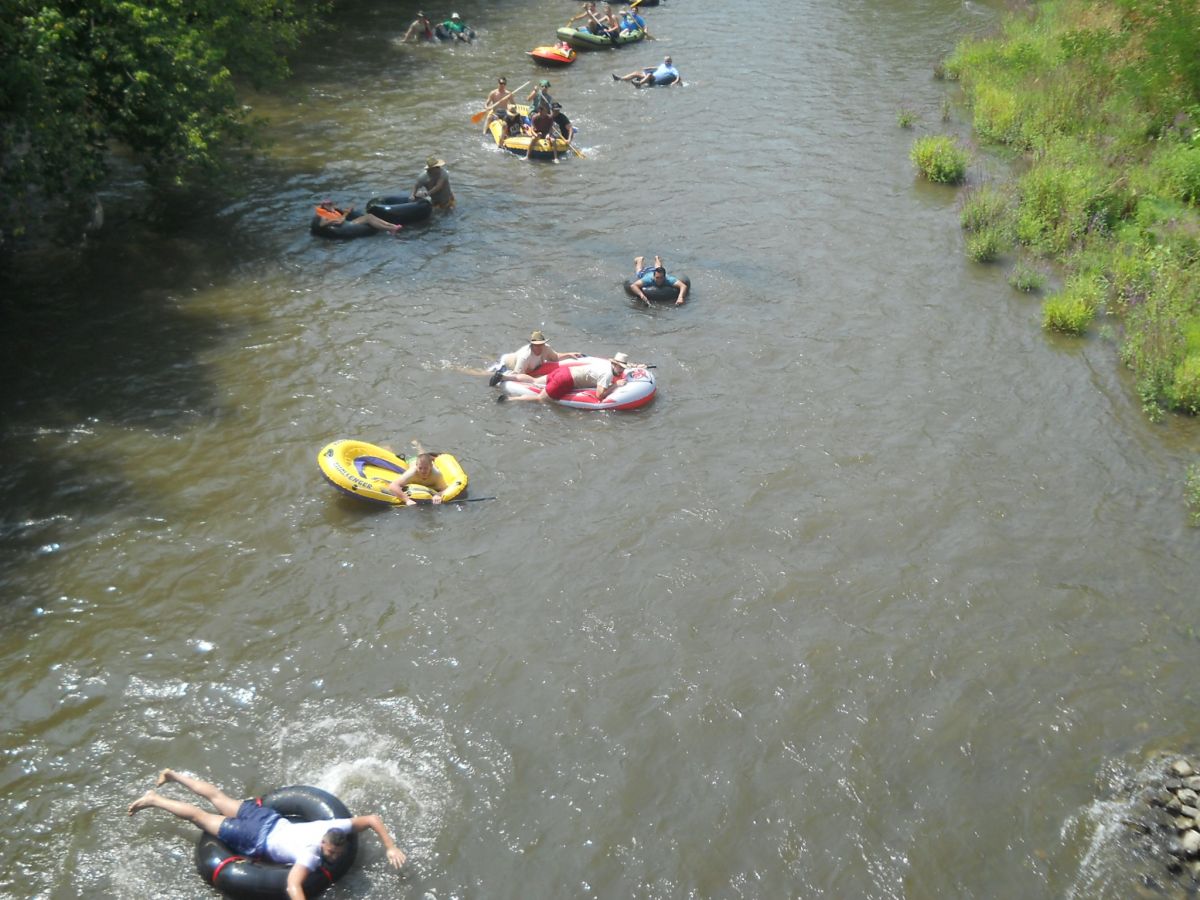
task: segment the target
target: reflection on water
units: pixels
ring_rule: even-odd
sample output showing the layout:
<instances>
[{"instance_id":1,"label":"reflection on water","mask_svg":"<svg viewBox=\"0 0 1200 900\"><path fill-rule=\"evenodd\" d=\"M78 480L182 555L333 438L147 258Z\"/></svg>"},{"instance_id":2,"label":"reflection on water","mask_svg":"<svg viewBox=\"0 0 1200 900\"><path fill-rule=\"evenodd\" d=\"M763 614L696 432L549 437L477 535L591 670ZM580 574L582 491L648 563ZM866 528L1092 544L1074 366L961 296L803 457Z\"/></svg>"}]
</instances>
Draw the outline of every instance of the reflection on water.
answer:
<instances>
[{"instance_id":1,"label":"reflection on water","mask_svg":"<svg viewBox=\"0 0 1200 900\"><path fill-rule=\"evenodd\" d=\"M5 327L0 576L8 614L0 645L6 700L3 787L22 845L0 865L0 894L195 897L190 827L150 814L126 822L119 813L169 764L247 793L310 781L340 793L356 812L380 811L412 857L401 877L389 872L374 839L341 893L358 897L1057 896L1079 888L1088 840L1064 825L1095 803L1097 771L1186 739L1178 704L1189 695L1198 553L1177 493L1195 429L1147 426L1104 341L1059 345L1040 334L1037 301L1008 291L1003 272L964 261L953 192L915 183L896 110L916 110L919 133L939 131L944 91L930 70L961 35L990 27L995 9L949 2L661 6L648 13L656 43L582 57L552 79L588 158L536 166L497 151L469 120L500 73L514 85L540 74L524 57L574 10L546 3L459 9L481 34L471 47L397 46L413 11L362 2L340 9L344 29L301 61L288 94L254 100L279 137L266 162L243 170L222 207L124 214L138 196L112 197L116 226L67 263L35 265L14 281L19 297ZM625 417L495 403L482 378L462 374L515 347L536 326L561 350L627 354L657 365L657 403ZM457 455L485 503L398 512L358 506L325 486L315 466L316 449L341 436L401 446L414 437ZM312 204L407 190L431 152L448 158L459 210L396 238L324 243L306 233ZM619 289L636 255L659 254L693 281L683 308L637 308ZM635 91L608 78L671 53L689 83L683 89ZM735 22L770 22L779 40L751 45ZM1096 893L1122 894L1122 868L1110 865Z\"/></svg>"}]
</instances>

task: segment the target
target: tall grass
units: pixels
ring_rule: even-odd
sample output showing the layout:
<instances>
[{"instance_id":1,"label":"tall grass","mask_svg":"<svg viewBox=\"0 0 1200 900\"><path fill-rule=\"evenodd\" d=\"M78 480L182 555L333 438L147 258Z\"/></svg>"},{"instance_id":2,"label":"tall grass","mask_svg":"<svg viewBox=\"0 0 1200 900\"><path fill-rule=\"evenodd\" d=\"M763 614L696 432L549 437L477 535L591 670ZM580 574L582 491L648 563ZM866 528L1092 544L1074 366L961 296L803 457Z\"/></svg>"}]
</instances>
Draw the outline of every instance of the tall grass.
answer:
<instances>
[{"instance_id":1,"label":"tall grass","mask_svg":"<svg viewBox=\"0 0 1200 900\"><path fill-rule=\"evenodd\" d=\"M964 199L960 221L967 232L966 251L974 260L995 251L1005 230L1025 257L1046 258L1072 273L1064 287L1043 304L1043 326L1064 333L1083 334L1100 309L1121 318L1121 359L1135 372L1139 391L1149 411L1165 408L1200 415L1200 4L1194 0L1044 0L1031 15L1011 14L997 38L963 41L938 69L946 79L959 81L979 139L1026 153L1028 168L1009 188L975 192Z\"/></svg>"}]
</instances>

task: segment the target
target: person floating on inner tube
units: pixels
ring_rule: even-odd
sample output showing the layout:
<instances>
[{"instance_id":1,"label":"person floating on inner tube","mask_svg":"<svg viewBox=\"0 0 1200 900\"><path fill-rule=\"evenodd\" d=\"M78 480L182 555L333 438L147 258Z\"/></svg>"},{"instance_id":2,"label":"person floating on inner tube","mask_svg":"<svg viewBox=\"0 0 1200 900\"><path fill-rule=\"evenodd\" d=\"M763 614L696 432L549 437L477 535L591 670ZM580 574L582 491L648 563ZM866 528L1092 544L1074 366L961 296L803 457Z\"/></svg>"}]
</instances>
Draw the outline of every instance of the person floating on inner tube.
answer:
<instances>
[{"instance_id":1,"label":"person floating on inner tube","mask_svg":"<svg viewBox=\"0 0 1200 900\"><path fill-rule=\"evenodd\" d=\"M630 284L630 290L649 306L650 302L644 292L643 288L652 286L659 287L669 286L678 288L678 295L675 303L680 306L685 302L688 286L685 282L667 274L660 257L656 255L654 267L648 267L644 265L644 257L639 256L634 259L635 278Z\"/></svg>"},{"instance_id":2,"label":"person floating on inner tube","mask_svg":"<svg viewBox=\"0 0 1200 900\"><path fill-rule=\"evenodd\" d=\"M492 374L489 380L489 386L496 386L502 381L517 381L527 383L534 383L535 379L532 373L548 362L556 363L566 359L575 359L582 358L584 354L577 352L555 352L548 344L543 331L535 330L531 334L527 345L512 353L504 354L497 363L491 367Z\"/></svg>"},{"instance_id":3,"label":"person floating on inner tube","mask_svg":"<svg viewBox=\"0 0 1200 900\"><path fill-rule=\"evenodd\" d=\"M413 200L427 198L436 210L449 211L455 207L456 203L445 168L445 161L435 156L430 156L427 160L424 173L417 178L411 196Z\"/></svg>"},{"instance_id":4,"label":"person floating on inner tube","mask_svg":"<svg viewBox=\"0 0 1200 900\"><path fill-rule=\"evenodd\" d=\"M463 22L459 13L454 12L449 19L441 23L437 30L447 39L451 39L463 42L470 42L474 36L474 31Z\"/></svg>"},{"instance_id":5,"label":"person floating on inner tube","mask_svg":"<svg viewBox=\"0 0 1200 900\"><path fill-rule=\"evenodd\" d=\"M423 11L418 11L416 19L412 22L402 38L402 42L407 43L421 41L419 40L432 41L435 37L434 28L430 20Z\"/></svg>"},{"instance_id":6,"label":"person floating on inner tube","mask_svg":"<svg viewBox=\"0 0 1200 900\"><path fill-rule=\"evenodd\" d=\"M255 799L240 801L231 798L213 784L164 768L158 775L155 788L174 782L210 802L218 812L213 813L192 804L164 797L152 789L128 806L129 816L149 807L162 809L190 822L227 845L237 855L262 858L291 867L287 876L287 893L290 898L304 898L303 883L310 872L339 858L344 850L347 835L370 829L379 836L384 845L389 863L398 870L406 862L406 855L395 843L378 815L355 816L347 819L328 819L309 822L292 822Z\"/></svg>"},{"instance_id":7,"label":"person floating on inner tube","mask_svg":"<svg viewBox=\"0 0 1200 900\"><path fill-rule=\"evenodd\" d=\"M406 506L415 506L416 502L404 489L406 485L422 485L431 491L431 502L435 505L440 505L443 500L443 493L452 486L435 464L436 454L425 450L418 441L413 441L417 454L413 463L406 468L405 472L387 486L386 491L403 500Z\"/></svg>"},{"instance_id":8,"label":"person floating on inner tube","mask_svg":"<svg viewBox=\"0 0 1200 900\"><path fill-rule=\"evenodd\" d=\"M398 236L403 225L390 223L372 214L368 213L352 217L354 211L352 206L344 210L336 207L332 200L326 199L316 208L317 220L317 228L335 230L345 224L366 224L377 230L382 231Z\"/></svg>"},{"instance_id":9,"label":"person floating on inner tube","mask_svg":"<svg viewBox=\"0 0 1200 900\"><path fill-rule=\"evenodd\" d=\"M533 383L546 388L539 394L525 394L515 398L502 393L496 400L560 400L573 391L596 388L596 400L602 400L625 381L625 370L630 366L629 357L619 352L611 359L580 366L560 366L548 375L533 379Z\"/></svg>"},{"instance_id":10,"label":"person floating on inner tube","mask_svg":"<svg viewBox=\"0 0 1200 900\"><path fill-rule=\"evenodd\" d=\"M629 73L621 77L613 73L612 78L616 81L631 81L635 86L640 87L649 85L670 86L683 84L681 77L677 69L673 66L671 56L666 56L663 63L656 68L646 68Z\"/></svg>"}]
</instances>

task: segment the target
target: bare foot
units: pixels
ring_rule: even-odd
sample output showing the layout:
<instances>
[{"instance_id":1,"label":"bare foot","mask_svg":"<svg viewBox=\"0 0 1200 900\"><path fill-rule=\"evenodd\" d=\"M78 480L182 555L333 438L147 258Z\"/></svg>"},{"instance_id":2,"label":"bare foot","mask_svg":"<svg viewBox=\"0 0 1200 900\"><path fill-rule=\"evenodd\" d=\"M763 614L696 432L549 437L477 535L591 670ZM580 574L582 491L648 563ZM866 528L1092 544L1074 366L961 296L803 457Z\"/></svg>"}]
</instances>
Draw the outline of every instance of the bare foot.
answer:
<instances>
[{"instance_id":1,"label":"bare foot","mask_svg":"<svg viewBox=\"0 0 1200 900\"><path fill-rule=\"evenodd\" d=\"M128 808L127 812L130 817L137 812L148 807L153 806L156 795L154 791L150 790L145 793L142 797L132 803Z\"/></svg>"},{"instance_id":2,"label":"bare foot","mask_svg":"<svg viewBox=\"0 0 1200 900\"><path fill-rule=\"evenodd\" d=\"M175 781L175 773L170 768L166 768L160 771L155 784L156 787L160 787L169 781Z\"/></svg>"}]
</instances>

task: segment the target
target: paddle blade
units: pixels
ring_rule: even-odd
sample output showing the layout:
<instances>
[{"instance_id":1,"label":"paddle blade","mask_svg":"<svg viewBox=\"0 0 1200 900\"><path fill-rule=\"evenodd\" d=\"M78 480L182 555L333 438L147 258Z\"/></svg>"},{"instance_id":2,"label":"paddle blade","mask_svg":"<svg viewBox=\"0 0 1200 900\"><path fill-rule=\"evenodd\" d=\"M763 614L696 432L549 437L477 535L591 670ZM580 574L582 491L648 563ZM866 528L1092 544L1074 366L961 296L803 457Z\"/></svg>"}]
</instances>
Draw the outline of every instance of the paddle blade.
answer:
<instances>
[{"instance_id":1,"label":"paddle blade","mask_svg":"<svg viewBox=\"0 0 1200 900\"><path fill-rule=\"evenodd\" d=\"M476 113L471 116L471 123L477 124L482 121L487 114L489 110L485 109Z\"/></svg>"}]
</instances>

